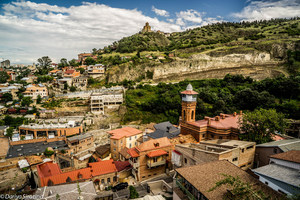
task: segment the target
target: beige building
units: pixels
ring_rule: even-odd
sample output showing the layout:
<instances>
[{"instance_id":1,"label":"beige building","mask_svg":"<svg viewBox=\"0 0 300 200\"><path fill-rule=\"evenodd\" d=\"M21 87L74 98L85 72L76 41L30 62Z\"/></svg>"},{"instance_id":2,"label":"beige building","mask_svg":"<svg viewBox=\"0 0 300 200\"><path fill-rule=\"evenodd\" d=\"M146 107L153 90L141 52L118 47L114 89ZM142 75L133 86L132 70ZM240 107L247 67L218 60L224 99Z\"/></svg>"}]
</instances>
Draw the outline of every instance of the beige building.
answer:
<instances>
[{"instance_id":1,"label":"beige building","mask_svg":"<svg viewBox=\"0 0 300 200\"><path fill-rule=\"evenodd\" d=\"M75 154L81 151L83 151L90 148L94 146L94 144L93 135L90 133L85 133L87 134L82 134L74 136L67 138L67 143L70 149L68 151L69 155L71 153Z\"/></svg>"},{"instance_id":2,"label":"beige building","mask_svg":"<svg viewBox=\"0 0 300 200\"><path fill-rule=\"evenodd\" d=\"M132 173L137 181L143 181L161 174L165 173L167 168L169 167L168 164L171 159L171 153L173 146L167 137L162 138L149 140L139 145L128 150L130 156L129 163L133 166Z\"/></svg>"},{"instance_id":3,"label":"beige building","mask_svg":"<svg viewBox=\"0 0 300 200\"><path fill-rule=\"evenodd\" d=\"M108 90L103 92L97 93L94 92L91 94L90 103L91 112L95 114L104 114L105 107L106 108L118 108L123 102L123 91L114 91Z\"/></svg>"},{"instance_id":4,"label":"beige building","mask_svg":"<svg viewBox=\"0 0 300 200\"><path fill-rule=\"evenodd\" d=\"M136 146L137 145L137 141L143 134L143 132L137 129L130 127L124 127L122 128L113 130L107 132L111 135L110 140L110 145L112 157L115 160L119 160L120 158L120 151L124 148L131 148Z\"/></svg>"},{"instance_id":5,"label":"beige building","mask_svg":"<svg viewBox=\"0 0 300 200\"><path fill-rule=\"evenodd\" d=\"M28 96L32 98L33 99L37 99L39 94L43 99L43 97L47 97L48 96L48 92L47 87L41 84L31 84L26 87L26 91L24 92L23 93L25 97L29 97Z\"/></svg>"},{"instance_id":6,"label":"beige building","mask_svg":"<svg viewBox=\"0 0 300 200\"><path fill-rule=\"evenodd\" d=\"M251 142L235 140L211 140L209 141L201 142L198 144L179 144L175 146L175 151L172 152L172 163L177 167L184 167L194 165L202 164L208 162L220 160L227 160L242 169L247 170L248 168L252 168L254 160L255 150L255 142Z\"/></svg>"},{"instance_id":7,"label":"beige building","mask_svg":"<svg viewBox=\"0 0 300 200\"><path fill-rule=\"evenodd\" d=\"M97 64L95 65L91 65L87 67L87 72L90 77L95 78L99 77L104 76L105 72L105 66L101 64Z\"/></svg>"}]
</instances>

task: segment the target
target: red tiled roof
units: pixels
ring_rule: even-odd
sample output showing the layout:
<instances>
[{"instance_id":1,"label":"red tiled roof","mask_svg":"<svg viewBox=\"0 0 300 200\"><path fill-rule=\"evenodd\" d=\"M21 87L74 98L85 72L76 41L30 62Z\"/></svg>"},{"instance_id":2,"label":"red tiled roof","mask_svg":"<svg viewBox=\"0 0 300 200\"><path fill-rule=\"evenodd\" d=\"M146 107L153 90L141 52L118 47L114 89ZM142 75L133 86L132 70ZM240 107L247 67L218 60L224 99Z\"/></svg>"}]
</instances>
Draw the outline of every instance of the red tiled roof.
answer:
<instances>
[{"instance_id":1,"label":"red tiled roof","mask_svg":"<svg viewBox=\"0 0 300 200\"><path fill-rule=\"evenodd\" d=\"M107 161L102 161L91 163L89 163L89 167L68 172L62 173L58 165L59 164L54 164L51 162L44 163L40 165L37 166L38 174L39 177L41 181L41 185L42 187L48 185L48 181L50 180L53 184L54 185L66 183L69 181L72 182L79 180L84 180L92 178L94 176L117 172L117 169L113 161L114 160L105 160Z\"/></svg>"},{"instance_id":2,"label":"red tiled roof","mask_svg":"<svg viewBox=\"0 0 300 200\"><path fill-rule=\"evenodd\" d=\"M131 169L132 168L131 164L127 161L116 161L114 162L118 172L122 171L126 169Z\"/></svg>"},{"instance_id":3,"label":"red tiled roof","mask_svg":"<svg viewBox=\"0 0 300 200\"><path fill-rule=\"evenodd\" d=\"M54 185L60 184L67 183L67 179L69 179L71 183L72 182L79 180L84 180L92 178L91 168L85 168L77 170L76 170L59 174L47 177L46 177L42 180L45 187L50 179L52 181Z\"/></svg>"},{"instance_id":4,"label":"red tiled roof","mask_svg":"<svg viewBox=\"0 0 300 200\"><path fill-rule=\"evenodd\" d=\"M59 174L61 173L61 171L58 165L59 164L55 164L52 162L47 162L37 166L37 169L39 177L47 177Z\"/></svg>"},{"instance_id":5,"label":"red tiled roof","mask_svg":"<svg viewBox=\"0 0 300 200\"><path fill-rule=\"evenodd\" d=\"M141 133L143 132L139 130L131 127L122 127L124 128L117 129L110 131L107 132L112 135L111 139L120 139L124 137L128 137L136 135Z\"/></svg>"},{"instance_id":6,"label":"red tiled roof","mask_svg":"<svg viewBox=\"0 0 300 200\"><path fill-rule=\"evenodd\" d=\"M181 94L185 94L192 95L199 94L197 92L189 90L184 90L186 91L181 92Z\"/></svg>"},{"instance_id":7,"label":"red tiled roof","mask_svg":"<svg viewBox=\"0 0 300 200\"><path fill-rule=\"evenodd\" d=\"M139 155L139 153L137 152L135 147L132 148L127 150L128 154L132 157L135 158L133 157L138 157Z\"/></svg>"},{"instance_id":8,"label":"red tiled roof","mask_svg":"<svg viewBox=\"0 0 300 200\"><path fill-rule=\"evenodd\" d=\"M269 157L273 158L287 161L298 163L300 163L300 150L292 150L282 153L276 154Z\"/></svg>"},{"instance_id":9,"label":"red tiled roof","mask_svg":"<svg viewBox=\"0 0 300 200\"><path fill-rule=\"evenodd\" d=\"M67 74L72 74L76 71L74 70L68 70L64 73Z\"/></svg>"},{"instance_id":10,"label":"red tiled roof","mask_svg":"<svg viewBox=\"0 0 300 200\"><path fill-rule=\"evenodd\" d=\"M92 172L92 176L96 176L110 173L116 172L117 170L113 160L111 159L109 160L102 161L91 163L89 163L89 167L91 168Z\"/></svg>"},{"instance_id":11,"label":"red tiled roof","mask_svg":"<svg viewBox=\"0 0 300 200\"><path fill-rule=\"evenodd\" d=\"M203 127L207 126L218 129L229 129L233 128L238 129L239 121L239 117L242 115L235 115L237 116L226 114L225 113L225 118L223 119L219 115L219 120L215 120L215 118L210 118L210 123L208 126L208 121L204 119L203 120L199 120L194 122L186 122L189 124L199 127Z\"/></svg>"},{"instance_id":12,"label":"red tiled roof","mask_svg":"<svg viewBox=\"0 0 300 200\"><path fill-rule=\"evenodd\" d=\"M164 155L169 154L167 152L161 149L157 150L156 150L148 153L147 156L150 157L155 157Z\"/></svg>"}]
</instances>

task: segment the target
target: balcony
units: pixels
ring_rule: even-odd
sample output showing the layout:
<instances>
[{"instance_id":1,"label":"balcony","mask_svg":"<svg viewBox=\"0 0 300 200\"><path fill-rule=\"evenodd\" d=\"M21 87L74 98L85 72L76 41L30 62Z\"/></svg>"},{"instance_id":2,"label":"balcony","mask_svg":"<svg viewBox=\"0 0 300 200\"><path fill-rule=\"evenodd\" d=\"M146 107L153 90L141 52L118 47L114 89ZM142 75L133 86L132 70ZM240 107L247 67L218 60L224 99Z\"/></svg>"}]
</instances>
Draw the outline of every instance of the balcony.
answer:
<instances>
[{"instance_id":1,"label":"balcony","mask_svg":"<svg viewBox=\"0 0 300 200\"><path fill-rule=\"evenodd\" d=\"M178 179L176 179L176 184L181 190L188 198L190 200L196 200L196 198L186 189Z\"/></svg>"},{"instance_id":2,"label":"balcony","mask_svg":"<svg viewBox=\"0 0 300 200\"><path fill-rule=\"evenodd\" d=\"M139 167L139 163L138 162L134 163L133 161L129 160L129 163L134 167L132 168L137 169Z\"/></svg>"},{"instance_id":3,"label":"balcony","mask_svg":"<svg viewBox=\"0 0 300 200\"><path fill-rule=\"evenodd\" d=\"M164 158L163 160L155 162L151 161L153 162L149 161L151 160L147 161L147 165L149 169L150 168L158 166L165 165L166 164L166 160Z\"/></svg>"}]
</instances>

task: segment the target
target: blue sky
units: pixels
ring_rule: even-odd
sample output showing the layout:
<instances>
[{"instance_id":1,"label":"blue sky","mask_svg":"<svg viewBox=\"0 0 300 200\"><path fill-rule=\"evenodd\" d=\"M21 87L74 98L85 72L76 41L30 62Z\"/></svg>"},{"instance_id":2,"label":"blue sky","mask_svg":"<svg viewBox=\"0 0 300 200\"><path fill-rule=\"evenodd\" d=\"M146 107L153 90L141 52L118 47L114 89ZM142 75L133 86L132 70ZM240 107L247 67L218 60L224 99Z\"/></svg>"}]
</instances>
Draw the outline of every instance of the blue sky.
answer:
<instances>
[{"instance_id":1,"label":"blue sky","mask_svg":"<svg viewBox=\"0 0 300 200\"><path fill-rule=\"evenodd\" d=\"M141 30L144 24L148 21L154 30L160 30L166 32L183 31L187 29L202 26L216 22L229 21L250 21L264 19L293 17L299 15L300 11L300 4L299 0L265 0L261 1L249 0L145 0L104 0L93 1L89 0L85 1L51 0L46 1L38 0L23 1L19 0L7 1L9 0L1 0L0 5L0 59L10 59L12 63L20 63L29 64L35 62L39 57L47 55L55 62L57 62L64 57L68 59L77 58L77 54L83 52L90 52L92 48L102 48L107 45L122 38L136 33Z\"/></svg>"}]
</instances>

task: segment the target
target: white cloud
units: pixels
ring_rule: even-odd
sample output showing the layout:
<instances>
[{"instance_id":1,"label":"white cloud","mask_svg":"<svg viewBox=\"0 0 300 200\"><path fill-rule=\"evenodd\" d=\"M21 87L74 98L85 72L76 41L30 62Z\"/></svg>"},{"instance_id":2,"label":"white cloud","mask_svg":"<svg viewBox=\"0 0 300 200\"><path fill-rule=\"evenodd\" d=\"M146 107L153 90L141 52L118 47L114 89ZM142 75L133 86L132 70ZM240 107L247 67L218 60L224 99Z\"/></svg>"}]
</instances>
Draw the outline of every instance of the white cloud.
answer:
<instances>
[{"instance_id":1,"label":"white cloud","mask_svg":"<svg viewBox=\"0 0 300 200\"><path fill-rule=\"evenodd\" d=\"M189 22L196 23L200 24L202 22L202 18L201 13L196 11L192 9L185 11L181 11L178 13L176 13L177 17L178 18Z\"/></svg>"},{"instance_id":2,"label":"white cloud","mask_svg":"<svg viewBox=\"0 0 300 200\"><path fill-rule=\"evenodd\" d=\"M299 0L281 0L277 1L252 1L248 6L244 7L242 11L238 13L233 13L232 16L242 21L247 21L262 20L266 19L266 20L274 18L289 18L293 17L298 16L300 15L300 4Z\"/></svg>"},{"instance_id":3,"label":"white cloud","mask_svg":"<svg viewBox=\"0 0 300 200\"><path fill-rule=\"evenodd\" d=\"M65 57L68 59L77 58L77 54L83 52L90 52L92 48L101 48L124 37L134 34L141 30L145 22L149 22L153 29L168 32L180 31L183 29L178 25L158 20L157 18L153 18L143 15L142 11L116 8L110 7L106 5L93 3L84 3L78 6L64 7L55 6L42 3L36 3L28 1L21 1L19 2L12 2L3 6L3 12L0 16L0 58L10 59L13 63L17 62L28 63L36 62L39 57L47 55L57 62L60 58Z\"/></svg>"},{"instance_id":4,"label":"white cloud","mask_svg":"<svg viewBox=\"0 0 300 200\"><path fill-rule=\"evenodd\" d=\"M159 15L160 16L169 17L169 12L165 10L161 9L158 9L153 6L152 7L152 11L156 13L155 14Z\"/></svg>"}]
</instances>

